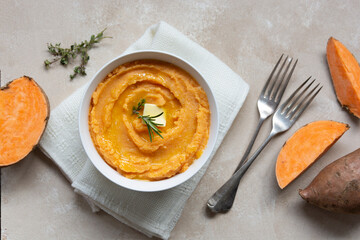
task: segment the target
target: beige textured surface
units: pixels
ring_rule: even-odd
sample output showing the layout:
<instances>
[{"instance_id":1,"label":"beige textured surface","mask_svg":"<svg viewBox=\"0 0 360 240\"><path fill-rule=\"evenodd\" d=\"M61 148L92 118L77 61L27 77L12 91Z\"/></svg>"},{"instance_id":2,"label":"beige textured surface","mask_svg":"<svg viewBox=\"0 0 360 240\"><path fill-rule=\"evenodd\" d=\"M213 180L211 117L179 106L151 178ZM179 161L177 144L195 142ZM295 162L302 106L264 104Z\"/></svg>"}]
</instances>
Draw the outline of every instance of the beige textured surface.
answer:
<instances>
[{"instance_id":1,"label":"beige textured surface","mask_svg":"<svg viewBox=\"0 0 360 240\"><path fill-rule=\"evenodd\" d=\"M34 78L47 93L53 108L76 89L86 83L101 66L119 54L140 37L147 27L163 19L219 57L250 84L250 92L245 103L204 177L189 200L181 217L172 234L173 239L358 239L360 235L360 216L329 213L305 204L296 191L307 186L320 169L332 161L360 147L360 121L350 116L338 106L331 83L325 57L326 40L332 35L341 41L360 59L360 46L359 1L232 1L101 1L18 1L3 0L0 9L0 64L2 84L25 74ZM123 225L104 213L93 214L85 201L75 193L57 167L36 150L19 164L1 169L1 239L148 239L141 234ZM273 140L261 154L242 181L234 207L229 213L212 217L205 212L205 203L209 197L231 174L242 154L256 125L258 116L255 104L262 85L279 55L284 52L300 59L285 96L309 75L316 77L325 87L312 105L291 130ZM352 127L326 154L298 179L281 192L277 186L274 170L276 157L284 141L297 129L308 122L322 119L330 119L348 123ZM42 61L49 56L46 50L46 42L61 42L65 45L88 38L90 34L98 32L106 27L113 39L103 41L102 46L90 51L91 59L87 68L88 76L69 81L68 76L72 67L64 68L58 66L48 71L43 68ZM270 129L270 120L263 127L256 143L258 145Z\"/></svg>"}]
</instances>

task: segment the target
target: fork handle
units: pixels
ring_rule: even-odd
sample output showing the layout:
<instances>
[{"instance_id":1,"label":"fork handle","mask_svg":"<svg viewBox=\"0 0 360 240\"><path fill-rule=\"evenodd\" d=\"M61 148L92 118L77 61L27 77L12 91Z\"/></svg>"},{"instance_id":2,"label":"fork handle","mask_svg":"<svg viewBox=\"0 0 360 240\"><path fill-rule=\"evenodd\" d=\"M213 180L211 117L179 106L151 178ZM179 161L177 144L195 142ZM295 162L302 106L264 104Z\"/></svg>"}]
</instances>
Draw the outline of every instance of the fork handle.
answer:
<instances>
[{"instance_id":1,"label":"fork handle","mask_svg":"<svg viewBox=\"0 0 360 240\"><path fill-rule=\"evenodd\" d=\"M254 133L248 145L246 150L239 163L234 172L234 173L239 170L246 160L253 146L258 134L261 127L266 119L266 116L265 118L260 116L259 121L258 119L258 124ZM230 209L232 206L236 195L237 189L239 184L237 184L236 188L232 190L231 194L228 194L230 195L223 200L226 201L224 204L226 207L226 209Z\"/></svg>"},{"instance_id":2,"label":"fork handle","mask_svg":"<svg viewBox=\"0 0 360 240\"><path fill-rule=\"evenodd\" d=\"M243 165L249 154L253 146L258 134L261 127L266 118L260 117L258 123L257 127L253 135L251 140L248 145L246 150L239 163L237 167L236 168L234 173L238 170L239 170L242 165Z\"/></svg>"},{"instance_id":3,"label":"fork handle","mask_svg":"<svg viewBox=\"0 0 360 240\"><path fill-rule=\"evenodd\" d=\"M251 157L244 165L240 167L224 185L214 193L207 203L208 208L213 212L217 213L220 212L224 212L228 211L232 207L240 180L244 175L250 166L260 153L265 147L269 142L277 133L272 131L266 139L262 144Z\"/></svg>"}]
</instances>

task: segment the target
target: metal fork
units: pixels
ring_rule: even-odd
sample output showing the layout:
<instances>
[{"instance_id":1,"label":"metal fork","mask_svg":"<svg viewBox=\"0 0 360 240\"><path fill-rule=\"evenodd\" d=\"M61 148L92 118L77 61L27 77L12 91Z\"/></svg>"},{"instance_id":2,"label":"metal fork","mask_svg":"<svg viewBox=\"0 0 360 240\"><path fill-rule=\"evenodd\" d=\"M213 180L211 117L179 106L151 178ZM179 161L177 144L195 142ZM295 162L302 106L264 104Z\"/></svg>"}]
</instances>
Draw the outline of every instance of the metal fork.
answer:
<instances>
[{"instance_id":1,"label":"metal fork","mask_svg":"<svg viewBox=\"0 0 360 240\"><path fill-rule=\"evenodd\" d=\"M244 154L235 170L235 172L243 165L249 154L253 146L258 134L261 127L266 119L274 113L280 102L286 88L296 66L298 59L292 66L293 59L287 56L283 60L284 54L282 54L272 71L263 88L258 99L257 104L260 118L259 116L258 124L254 133L250 141ZM237 186L230 195L232 196L228 198L227 205L232 205L237 191Z\"/></svg>"},{"instance_id":2,"label":"metal fork","mask_svg":"<svg viewBox=\"0 0 360 240\"><path fill-rule=\"evenodd\" d=\"M235 171L237 171L243 164L247 158L250 152L258 134L261 127L264 121L275 112L275 110L279 104L290 79L295 68L298 60L296 60L287 76L287 73L292 63L293 59L287 56L282 63L280 69L278 68L283 58L284 54L282 54L271 73L264 86L260 94L257 104L260 117L256 129L248 146ZM285 64L286 64L285 70L283 71ZM276 75L274 78L274 73Z\"/></svg>"},{"instance_id":3,"label":"metal fork","mask_svg":"<svg viewBox=\"0 0 360 240\"><path fill-rule=\"evenodd\" d=\"M306 93L315 80L315 79L309 84L307 84L311 78L310 76L305 82L301 84L289 98L278 109L273 116L272 121L272 129L268 137L244 165L240 167L226 183L208 200L207 205L212 212L227 212L232 206L234 196L231 196L237 188L242 177L256 158L274 136L287 130L292 126L320 91L323 88L318 84L310 90L310 92Z\"/></svg>"}]
</instances>

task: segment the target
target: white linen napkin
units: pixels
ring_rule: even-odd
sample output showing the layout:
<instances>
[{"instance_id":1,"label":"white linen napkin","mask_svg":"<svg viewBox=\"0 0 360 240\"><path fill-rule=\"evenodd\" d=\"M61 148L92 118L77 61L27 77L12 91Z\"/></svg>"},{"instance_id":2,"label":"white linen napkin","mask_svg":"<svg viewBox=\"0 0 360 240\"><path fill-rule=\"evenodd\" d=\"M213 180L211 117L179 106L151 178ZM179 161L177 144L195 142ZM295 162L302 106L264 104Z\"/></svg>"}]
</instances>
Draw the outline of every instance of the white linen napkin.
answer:
<instances>
[{"instance_id":1,"label":"white linen napkin","mask_svg":"<svg viewBox=\"0 0 360 240\"><path fill-rule=\"evenodd\" d=\"M128 48L125 53L146 49L167 51L181 57L194 65L202 74L207 81L214 94L218 106L220 127L215 148L209 160L203 168L191 179L179 186L165 191L150 193L145 193L133 191L123 188L111 182L98 172L87 157L81 143L78 131L78 113L81 100L86 87L82 87L64 101L55 109L51 113L47 128L40 143L41 149L56 163L78 193L86 198L94 210L98 207L122 222L151 237L154 236L167 239L179 218L187 200L196 187L207 168L212 157L215 153L236 116L248 93L249 87L241 78L215 56L188 38L171 26L164 22L161 22L148 28L142 37Z\"/></svg>"}]
</instances>

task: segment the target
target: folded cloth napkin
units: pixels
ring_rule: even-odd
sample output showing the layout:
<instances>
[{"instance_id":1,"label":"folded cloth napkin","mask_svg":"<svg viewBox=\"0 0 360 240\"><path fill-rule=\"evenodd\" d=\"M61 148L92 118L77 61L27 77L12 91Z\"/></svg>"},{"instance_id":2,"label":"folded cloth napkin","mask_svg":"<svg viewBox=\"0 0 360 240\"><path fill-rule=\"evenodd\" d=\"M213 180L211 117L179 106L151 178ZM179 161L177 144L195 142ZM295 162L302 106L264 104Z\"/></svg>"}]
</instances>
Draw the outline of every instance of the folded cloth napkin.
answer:
<instances>
[{"instance_id":1,"label":"folded cloth napkin","mask_svg":"<svg viewBox=\"0 0 360 240\"><path fill-rule=\"evenodd\" d=\"M171 189L159 192L147 193L132 191L116 185L100 174L87 157L80 140L78 130L78 114L80 103L86 87L82 87L64 101L55 109L51 113L47 128L40 143L40 147L57 165L72 184L76 191L87 199L94 210L100 208L122 222L145 234L150 237L154 236L167 239L179 218L187 200L196 187L207 168L212 158L232 123L244 101L249 89L248 85L235 73L231 69L212 54L188 38L171 26L164 22L161 22L148 28L143 36L124 52L129 53L133 51L146 49L166 51L181 57L194 65L202 74L207 81L214 94L218 106L220 127L215 148L205 166L192 178L181 185Z\"/></svg>"}]
</instances>

